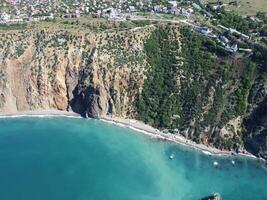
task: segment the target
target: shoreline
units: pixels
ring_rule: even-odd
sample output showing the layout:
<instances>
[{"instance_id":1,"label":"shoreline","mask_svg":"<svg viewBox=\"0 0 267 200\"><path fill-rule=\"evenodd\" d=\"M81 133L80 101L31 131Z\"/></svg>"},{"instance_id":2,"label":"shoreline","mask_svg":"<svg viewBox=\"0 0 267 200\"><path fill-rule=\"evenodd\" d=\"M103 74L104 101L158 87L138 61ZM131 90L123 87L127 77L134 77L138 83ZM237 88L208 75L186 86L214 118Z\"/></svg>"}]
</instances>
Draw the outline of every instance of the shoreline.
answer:
<instances>
[{"instance_id":1,"label":"shoreline","mask_svg":"<svg viewBox=\"0 0 267 200\"><path fill-rule=\"evenodd\" d=\"M140 121L132 119L127 119L115 117L110 117L107 116L99 118L99 119L106 122L125 127L136 131L154 138L157 138L163 141L167 141L176 143L177 144L181 145L200 151L204 154L211 156L224 156L233 157L237 156L249 158L257 160L265 160L261 158L259 158L248 152L242 153L237 153L230 151L216 149L216 148L202 144L198 144L194 142L191 140L187 139L180 135L176 135L169 133L164 133L159 130L148 125Z\"/></svg>"},{"instance_id":2,"label":"shoreline","mask_svg":"<svg viewBox=\"0 0 267 200\"><path fill-rule=\"evenodd\" d=\"M81 117L80 115L76 113L71 111L66 111L54 110L50 109L52 110L44 110L26 111L10 112L4 113L0 113L0 118L8 118L25 117L58 117L62 116L63 117Z\"/></svg>"},{"instance_id":3,"label":"shoreline","mask_svg":"<svg viewBox=\"0 0 267 200\"><path fill-rule=\"evenodd\" d=\"M97 118L98 120L124 127L129 128L135 131L149 136L155 138L165 141L173 142L177 144L181 145L200 151L205 154L209 156L227 156L231 157L238 156L260 160L265 160L247 152L243 153L236 153L229 151L225 151L217 149L213 147L207 146L202 144L198 144L188 139L187 139L180 135L176 135L169 133L164 133L159 130L140 121L133 119L126 119L122 118L105 116L100 116L102 117ZM79 118L83 118L78 114L71 111L47 110L37 110L35 111L23 111L4 113L0 113L0 118L7 118L28 117L64 117Z\"/></svg>"}]
</instances>

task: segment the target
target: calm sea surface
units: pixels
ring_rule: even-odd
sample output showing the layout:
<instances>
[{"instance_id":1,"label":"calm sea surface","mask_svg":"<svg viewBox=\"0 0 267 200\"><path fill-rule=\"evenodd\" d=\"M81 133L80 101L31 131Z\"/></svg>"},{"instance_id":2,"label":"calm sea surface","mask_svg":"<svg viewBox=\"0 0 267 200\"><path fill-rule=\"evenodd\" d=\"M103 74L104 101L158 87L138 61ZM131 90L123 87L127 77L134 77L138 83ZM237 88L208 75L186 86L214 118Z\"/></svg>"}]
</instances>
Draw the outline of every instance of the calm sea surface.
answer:
<instances>
[{"instance_id":1,"label":"calm sea surface","mask_svg":"<svg viewBox=\"0 0 267 200\"><path fill-rule=\"evenodd\" d=\"M61 117L51 118L14 118L0 119L0 200L7 200L197 200L207 195L217 192L221 194L224 200L267 200L267 169L261 164L254 160L242 158L234 158L235 162L234 166L230 163L233 158L219 157L210 157L200 152L181 146L172 143L160 142L147 136L139 134L132 130L96 120L68 118ZM215 169L213 165L214 160L219 163L219 168ZM172 160L168 159L171 154L176 157Z\"/></svg>"}]
</instances>

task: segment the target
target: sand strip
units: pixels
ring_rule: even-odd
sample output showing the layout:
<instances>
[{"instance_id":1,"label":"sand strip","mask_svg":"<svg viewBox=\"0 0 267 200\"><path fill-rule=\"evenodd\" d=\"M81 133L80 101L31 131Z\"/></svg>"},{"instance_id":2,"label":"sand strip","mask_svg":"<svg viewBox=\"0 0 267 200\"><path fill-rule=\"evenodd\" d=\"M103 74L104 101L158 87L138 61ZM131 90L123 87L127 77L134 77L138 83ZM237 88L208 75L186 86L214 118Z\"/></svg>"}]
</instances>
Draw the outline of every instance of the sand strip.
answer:
<instances>
[{"instance_id":1,"label":"sand strip","mask_svg":"<svg viewBox=\"0 0 267 200\"><path fill-rule=\"evenodd\" d=\"M220 150L213 147L202 145L204 144L198 144L190 140L189 140L182 136L169 133L164 133L159 130L152 127L140 121L131 119L124 119L122 118L105 116L100 119L103 121L109 122L111 123L130 128L134 130L150 136L158 138L163 140L168 141L174 142L181 145L188 146L194 149L200 150L201 151L205 154L210 155L225 156L229 156L238 155L256 159L258 158L248 152L241 153L237 154L235 152L227 151Z\"/></svg>"},{"instance_id":2,"label":"sand strip","mask_svg":"<svg viewBox=\"0 0 267 200\"><path fill-rule=\"evenodd\" d=\"M0 113L0 118L7 118L26 117L50 117L57 116L74 117L81 117L80 115L71 111L67 111L53 110L37 110L35 111L24 111L12 112Z\"/></svg>"},{"instance_id":3,"label":"sand strip","mask_svg":"<svg viewBox=\"0 0 267 200\"><path fill-rule=\"evenodd\" d=\"M198 144L180 135L176 135L168 133L164 133L159 130L148 125L140 121L132 119L127 119L115 117L105 116L100 118L100 120L117 125L125 127L130 128L136 131L150 136L151 137L157 138L165 141L169 141L174 142L178 144L188 146L194 149L200 150L205 154L209 155L226 156L230 156L235 153L228 151L224 151L208 146L202 144ZM34 111L21 111L10 113L0 113L0 118L6 118L27 117L57 117L63 116L61 117L81 118L80 115L71 111L48 110L38 110ZM253 158L258 158L253 155L247 152L242 153L236 155L238 155Z\"/></svg>"}]
</instances>

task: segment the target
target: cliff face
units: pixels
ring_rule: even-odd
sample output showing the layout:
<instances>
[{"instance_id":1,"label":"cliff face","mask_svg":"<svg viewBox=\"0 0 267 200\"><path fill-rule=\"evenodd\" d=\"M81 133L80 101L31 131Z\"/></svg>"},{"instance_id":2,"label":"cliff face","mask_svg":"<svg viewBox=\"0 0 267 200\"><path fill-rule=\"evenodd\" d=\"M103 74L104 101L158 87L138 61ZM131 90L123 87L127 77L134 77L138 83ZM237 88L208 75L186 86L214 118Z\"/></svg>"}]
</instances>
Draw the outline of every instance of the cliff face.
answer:
<instances>
[{"instance_id":1,"label":"cliff face","mask_svg":"<svg viewBox=\"0 0 267 200\"><path fill-rule=\"evenodd\" d=\"M17 111L53 108L63 110L67 109L68 105L68 99L71 94L71 90L75 87L75 83L78 78L79 71L82 64L80 49L76 48L73 44L69 44L70 49L66 56L63 45L53 46L60 38L63 32L53 33L49 33L43 30L39 31L14 32L2 33L1 40L1 76L3 81L0 86L1 96L1 112L13 112Z\"/></svg>"},{"instance_id":2,"label":"cliff face","mask_svg":"<svg viewBox=\"0 0 267 200\"><path fill-rule=\"evenodd\" d=\"M167 129L176 134L180 134L199 143L203 143L223 149L237 149L242 150L244 147L255 154L266 158L267 153L266 118L266 96L267 90L265 64L256 62L257 58L245 55L232 56L224 53L213 41L209 40L180 27L169 25L149 25L139 28L98 31L91 31L86 29L38 28L0 32L0 113L7 113L28 110L49 109L72 110L84 116L99 117L111 114L115 116L136 118L160 129Z\"/></svg>"},{"instance_id":3,"label":"cliff face","mask_svg":"<svg viewBox=\"0 0 267 200\"><path fill-rule=\"evenodd\" d=\"M254 154L259 156L267 160L267 83L266 85L267 79L267 49L257 48L256 50L262 53L258 53L259 55L260 64L258 68L258 72L251 89L248 98L248 102L250 106L248 108L248 114L244 120L244 134L245 148Z\"/></svg>"},{"instance_id":4,"label":"cliff face","mask_svg":"<svg viewBox=\"0 0 267 200\"><path fill-rule=\"evenodd\" d=\"M245 122L245 125L247 129L245 133L245 144L246 148L256 155L257 155L265 159L267 159L267 100L266 96L262 103L253 111L253 112L248 118Z\"/></svg>"},{"instance_id":5,"label":"cliff face","mask_svg":"<svg viewBox=\"0 0 267 200\"><path fill-rule=\"evenodd\" d=\"M102 33L84 32L63 30L43 30L37 29L22 31L13 31L1 33L1 40L0 71L1 77L0 92L1 96L0 103L0 112L7 113L18 111L42 109L57 109L62 110L71 109L83 115L87 115L95 117L109 114L115 114L119 116L133 116L135 112L134 102L142 87L145 77L144 72L147 65L143 49L143 43L153 29L148 27L138 31Z\"/></svg>"}]
</instances>

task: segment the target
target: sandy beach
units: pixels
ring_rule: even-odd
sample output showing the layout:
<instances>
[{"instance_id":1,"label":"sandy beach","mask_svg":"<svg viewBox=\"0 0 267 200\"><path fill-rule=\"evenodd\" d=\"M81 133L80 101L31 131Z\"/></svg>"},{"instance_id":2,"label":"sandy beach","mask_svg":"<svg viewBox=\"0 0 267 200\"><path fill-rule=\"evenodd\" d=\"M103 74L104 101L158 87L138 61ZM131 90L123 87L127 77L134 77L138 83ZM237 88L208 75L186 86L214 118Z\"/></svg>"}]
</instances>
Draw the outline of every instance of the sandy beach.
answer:
<instances>
[{"instance_id":1,"label":"sandy beach","mask_svg":"<svg viewBox=\"0 0 267 200\"><path fill-rule=\"evenodd\" d=\"M24 111L10 112L0 113L0 117L16 117L33 116L52 116L65 116L76 117L80 117L80 115L74 112L70 111L51 110L36 110L34 111Z\"/></svg>"},{"instance_id":2,"label":"sandy beach","mask_svg":"<svg viewBox=\"0 0 267 200\"><path fill-rule=\"evenodd\" d=\"M110 122L116 124L122 125L129 128L147 135L167 141L169 141L182 145L188 146L195 149L202 151L205 154L210 155L225 156L229 156L238 155L258 159L258 158L248 152L241 153L237 154L235 152L227 151L220 150L213 147L202 145L204 144L198 144L190 140L189 140L182 136L169 133L164 133L159 130L148 125L140 121L132 119L124 119L116 117L109 117L108 116L100 118L104 121Z\"/></svg>"},{"instance_id":3,"label":"sandy beach","mask_svg":"<svg viewBox=\"0 0 267 200\"><path fill-rule=\"evenodd\" d=\"M140 121L133 119L128 119L106 116L104 116L98 119L106 122L111 123L133 129L134 130L143 134L150 135L148 136L160 139L164 141L168 141L187 146L199 150L208 155L231 156L235 153L228 151L224 151L208 146L202 144L198 144L190 140L189 140L182 136L168 133L164 133L159 130L148 125ZM76 117L80 118L80 115L71 111L48 110L38 110L34 111L23 111L7 113L0 113L0 118L13 117L11 118L18 117L50 117L57 116L72 117ZM235 154L237 155L244 156L252 158L258 158L253 155L247 152L243 153Z\"/></svg>"}]
</instances>

